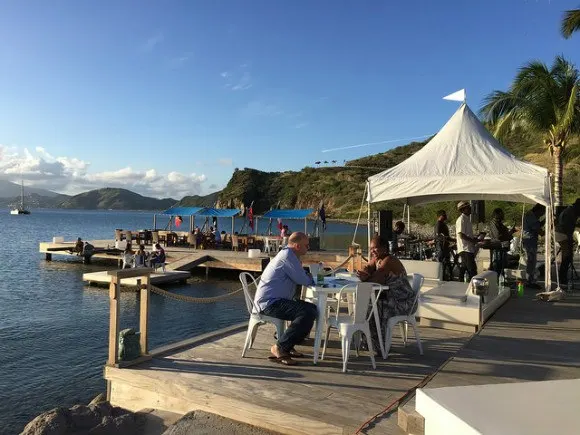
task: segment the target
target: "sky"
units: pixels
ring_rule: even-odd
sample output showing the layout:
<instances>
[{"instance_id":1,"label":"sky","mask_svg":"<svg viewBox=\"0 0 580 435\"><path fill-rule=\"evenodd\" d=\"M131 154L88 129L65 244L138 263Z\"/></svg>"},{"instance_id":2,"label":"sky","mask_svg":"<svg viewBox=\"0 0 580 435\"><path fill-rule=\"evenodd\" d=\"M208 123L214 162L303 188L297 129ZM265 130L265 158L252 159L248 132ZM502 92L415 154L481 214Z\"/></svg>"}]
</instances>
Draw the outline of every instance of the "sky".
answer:
<instances>
[{"instance_id":1,"label":"sky","mask_svg":"<svg viewBox=\"0 0 580 435\"><path fill-rule=\"evenodd\" d=\"M580 33L566 41L558 32L563 11L580 7L580 0L409 0L405 1L289 0L215 0L149 1L3 0L0 4L0 178L18 182L22 172L25 184L70 194L107 186L123 187L148 196L180 198L185 195L203 195L224 188L235 168L250 167L265 171L298 170L317 161L341 162L384 151L419 137L436 133L460 104L442 100L445 95L465 87L469 106L476 112L489 92L508 87L518 68L532 59L550 64L559 53L580 67Z\"/></svg>"}]
</instances>

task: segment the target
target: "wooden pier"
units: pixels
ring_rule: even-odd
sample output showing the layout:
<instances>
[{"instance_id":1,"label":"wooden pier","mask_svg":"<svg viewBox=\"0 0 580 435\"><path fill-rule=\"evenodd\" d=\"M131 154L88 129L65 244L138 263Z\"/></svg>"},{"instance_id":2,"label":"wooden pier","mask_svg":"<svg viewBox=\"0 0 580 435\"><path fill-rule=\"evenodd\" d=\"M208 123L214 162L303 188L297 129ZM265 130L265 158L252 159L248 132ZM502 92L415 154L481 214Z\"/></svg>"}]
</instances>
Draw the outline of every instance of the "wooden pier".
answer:
<instances>
[{"instance_id":1,"label":"wooden pier","mask_svg":"<svg viewBox=\"0 0 580 435\"><path fill-rule=\"evenodd\" d=\"M181 271L167 270L164 272L160 271L150 274L150 283L153 285L159 285L180 282L184 283L190 276L190 272ZM82 277L83 281L88 282L90 286L92 284L110 285L112 278L108 271L100 271L96 272L84 273ZM138 278L133 277L122 280L122 285L126 286L137 287L138 285Z\"/></svg>"},{"instance_id":2,"label":"wooden pier","mask_svg":"<svg viewBox=\"0 0 580 435\"><path fill-rule=\"evenodd\" d=\"M248 252L238 251L211 249L204 250L185 247L168 246L164 248L166 253L167 270L189 271L200 266L207 269L215 269L254 272L262 272L275 254L260 253L257 257L250 258ZM322 262L326 266L333 268L345 263L350 257L345 249L344 251L312 251L302 258L304 265ZM95 248L95 253L90 260L121 265L121 251L114 249L115 244L114 240L90 240ZM83 257L73 252L75 242L63 242L59 243L41 242L39 246L39 252L45 254L46 261L51 261L54 256L60 256L79 259L77 261L84 261ZM355 262L351 261L343 267L351 268L355 266ZM149 245L147 249L152 249Z\"/></svg>"}]
</instances>

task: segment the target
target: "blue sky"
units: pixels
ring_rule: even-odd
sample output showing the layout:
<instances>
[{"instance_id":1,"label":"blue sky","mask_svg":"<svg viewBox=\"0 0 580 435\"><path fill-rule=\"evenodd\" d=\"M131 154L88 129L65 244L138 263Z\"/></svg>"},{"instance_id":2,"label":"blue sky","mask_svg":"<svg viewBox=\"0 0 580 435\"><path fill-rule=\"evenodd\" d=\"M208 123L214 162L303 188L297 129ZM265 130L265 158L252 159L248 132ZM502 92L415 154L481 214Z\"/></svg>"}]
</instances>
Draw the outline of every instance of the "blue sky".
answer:
<instances>
[{"instance_id":1,"label":"blue sky","mask_svg":"<svg viewBox=\"0 0 580 435\"><path fill-rule=\"evenodd\" d=\"M120 186L159 197L211 192L226 185L235 167L251 167L267 171L300 169L318 160L347 160L384 151L403 142L321 153L325 149L434 134L457 108L457 103L442 101L442 96L466 87L470 106L477 111L484 96L494 89L506 89L519 66L534 58L550 63L557 53L580 65L580 34L566 41L558 33L563 10L580 7L580 0L390 1L273 0L151 1L30 1L6 0L0 3L0 177L16 180L22 170L27 184L37 184L68 194L103 186Z\"/></svg>"}]
</instances>

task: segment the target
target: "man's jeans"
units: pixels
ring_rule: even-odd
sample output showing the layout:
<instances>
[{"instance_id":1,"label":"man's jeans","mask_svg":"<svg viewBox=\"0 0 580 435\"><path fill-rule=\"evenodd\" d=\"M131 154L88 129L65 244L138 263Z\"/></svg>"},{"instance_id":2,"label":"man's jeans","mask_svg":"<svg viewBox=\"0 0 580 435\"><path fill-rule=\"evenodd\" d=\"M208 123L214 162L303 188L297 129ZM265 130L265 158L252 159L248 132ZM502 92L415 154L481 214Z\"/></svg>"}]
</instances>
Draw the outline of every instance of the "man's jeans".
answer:
<instances>
[{"instance_id":1,"label":"man's jeans","mask_svg":"<svg viewBox=\"0 0 580 435\"><path fill-rule=\"evenodd\" d=\"M538 241L536 240L524 239L522 243L525 254L526 260L526 268L527 280L529 284L535 283L535 275L537 260L537 245Z\"/></svg>"},{"instance_id":2,"label":"man's jeans","mask_svg":"<svg viewBox=\"0 0 580 435\"><path fill-rule=\"evenodd\" d=\"M316 305L300 300L279 299L270 303L261 313L271 317L292 321L291 325L286 329L282 337L278 337L278 344L282 351L289 352L295 345L300 343L308 336L317 317L318 311Z\"/></svg>"}]
</instances>

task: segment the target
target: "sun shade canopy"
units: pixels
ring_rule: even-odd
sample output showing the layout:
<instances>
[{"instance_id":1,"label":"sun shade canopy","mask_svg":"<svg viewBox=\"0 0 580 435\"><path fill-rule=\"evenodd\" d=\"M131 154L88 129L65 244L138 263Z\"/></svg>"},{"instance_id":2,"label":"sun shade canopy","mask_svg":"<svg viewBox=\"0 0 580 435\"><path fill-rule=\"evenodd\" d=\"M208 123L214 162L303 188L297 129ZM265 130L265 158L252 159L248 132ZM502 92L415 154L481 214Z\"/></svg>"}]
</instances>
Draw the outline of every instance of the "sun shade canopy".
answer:
<instances>
[{"instance_id":1,"label":"sun shade canopy","mask_svg":"<svg viewBox=\"0 0 580 435\"><path fill-rule=\"evenodd\" d=\"M375 202L402 199L409 205L424 203L455 200L499 200L550 205L549 177L547 169L518 159L500 145L465 103L461 106L436 135L420 150L399 164L380 173L368 178L368 202Z\"/></svg>"},{"instance_id":2,"label":"sun shade canopy","mask_svg":"<svg viewBox=\"0 0 580 435\"><path fill-rule=\"evenodd\" d=\"M165 215L178 216L185 216L194 215L201 210L203 210L203 207L172 207L162 212L161 214Z\"/></svg>"},{"instance_id":3,"label":"sun shade canopy","mask_svg":"<svg viewBox=\"0 0 580 435\"><path fill-rule=\"evenodd\" d=\"M296 209L292 210L274 209L276 210L271 210L267 212L262 216L265 218L271 218L292 219L303 219L312 213L313 213L314 209Z\"/></svg>"},{"instance_id":4,"label":"sun shade canopy","mask_svg":"<svg viewBox=\"0 0 580 435\"><path fill-rule=\"evenodd\" d=\"M162 214L166 215L177 216L187 216L194 215L192 216L213 217L234 217L240 213L240 209L219 209L204 207L172 207L162 212Z\"/></svg>"},{"instance_id":5,"label":"sun shade canopy","mask_svg":"<svg viewBox=\"0 0 580 435\"><path fill-rule=\"evenodd\" d=\"M240 209L222 209L208 208L204 208L194 214L197 216L210 217L234 217L240 213Z\"/></svg>"}]
</instances>

